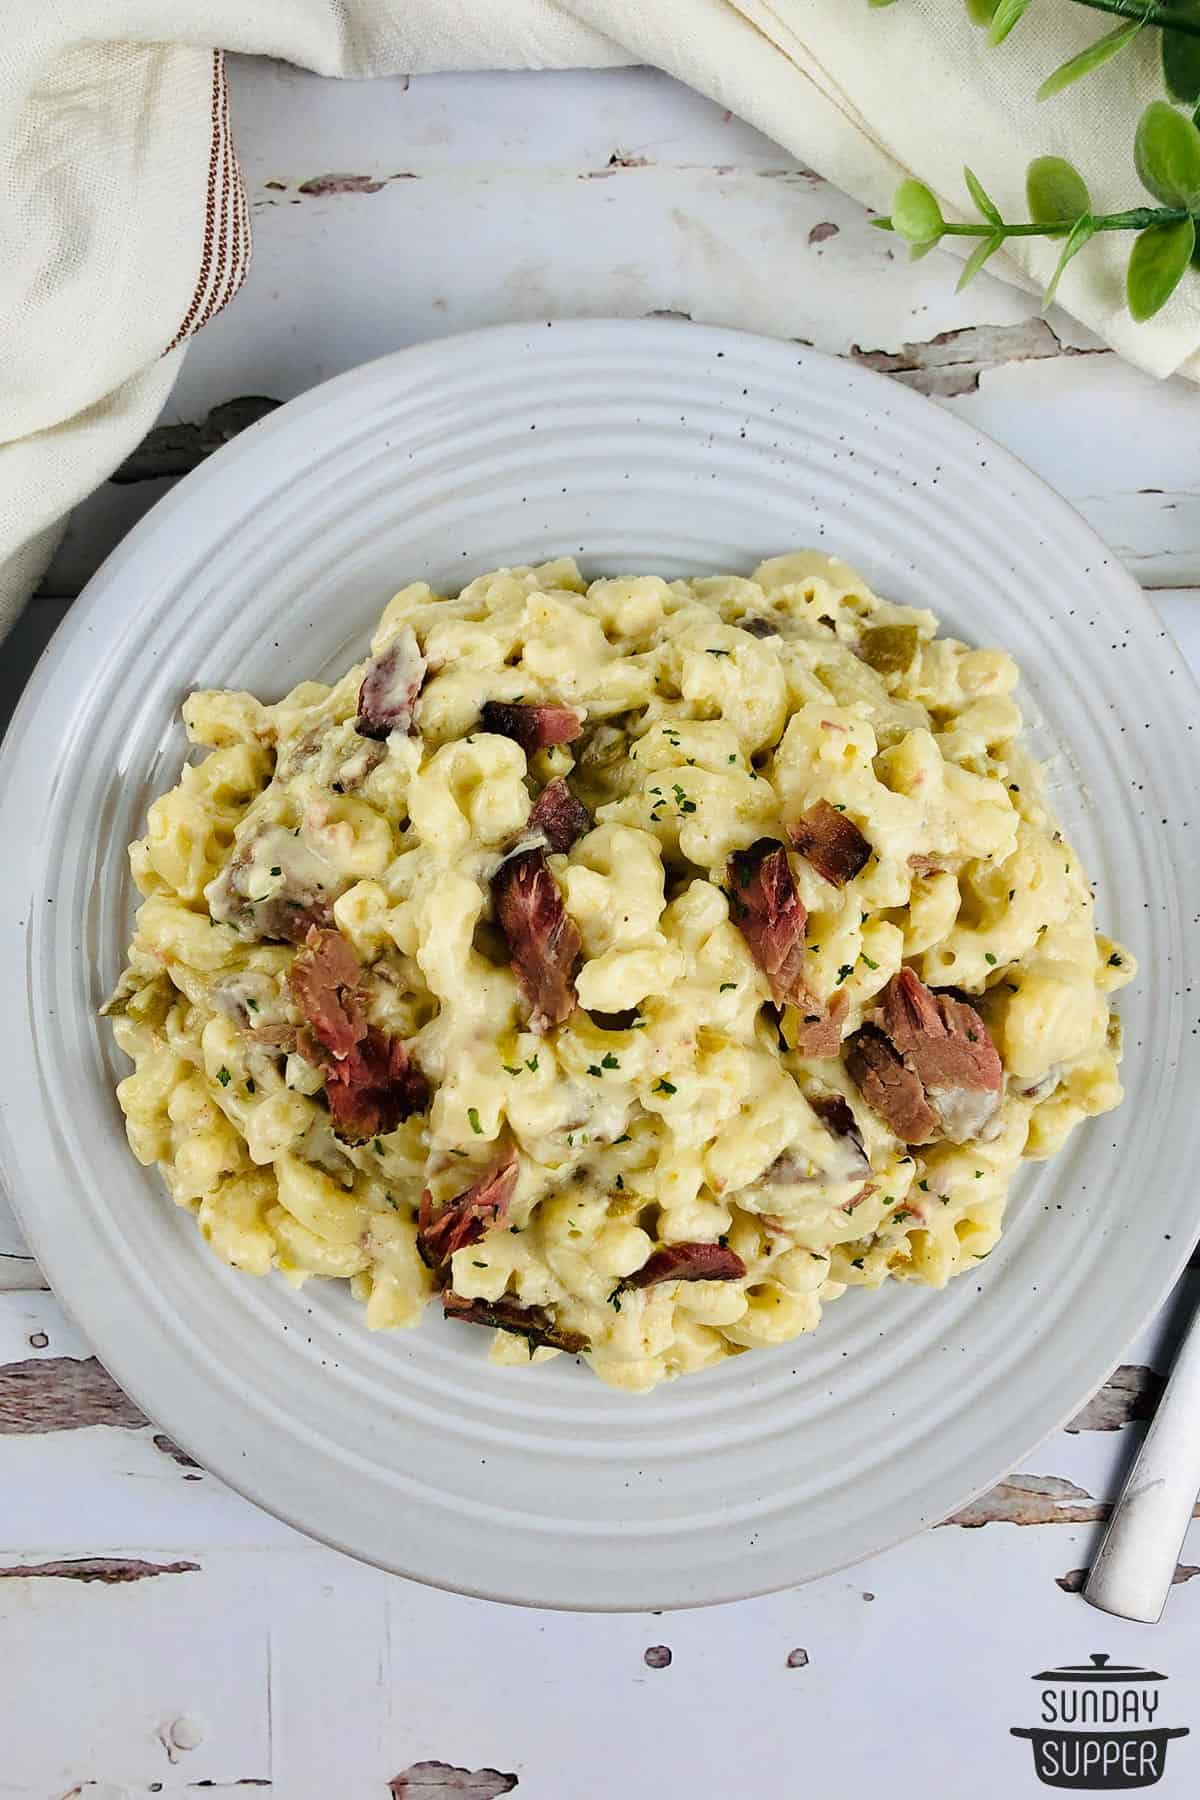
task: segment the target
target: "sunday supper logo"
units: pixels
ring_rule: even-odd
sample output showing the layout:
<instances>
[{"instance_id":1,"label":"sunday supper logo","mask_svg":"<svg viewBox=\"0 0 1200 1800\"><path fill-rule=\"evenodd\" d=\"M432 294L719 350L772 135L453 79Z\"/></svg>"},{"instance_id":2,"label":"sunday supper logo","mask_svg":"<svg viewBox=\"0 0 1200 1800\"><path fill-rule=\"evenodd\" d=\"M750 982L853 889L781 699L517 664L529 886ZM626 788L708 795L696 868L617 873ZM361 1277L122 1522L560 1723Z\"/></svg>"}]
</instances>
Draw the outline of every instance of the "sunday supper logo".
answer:
<instances>
[{"instance_id":1,"label":"sunday supper logo","mask_svg":"<svg viewBox=\"0 0 1200 1800\"><path fill-rule=\"evenodd\" d=\"M1189 1735L1189 1727L1166 1727L1159 1720L1161 1694L1158 1685L1168 1678L1162 1673L1130 1665L1110 1664L1107 1653L1092 1653L1088 1665L1069 1665L1036 1673L1032 1679L1041 1685L1039 1725L1011 1728L1012 1736L1030 1739L1038 1780L1051 1787L1098 1791L1147 1787L1156 1784L1164 1772L1168 1740Z\"/></svg>"}]
</instances>

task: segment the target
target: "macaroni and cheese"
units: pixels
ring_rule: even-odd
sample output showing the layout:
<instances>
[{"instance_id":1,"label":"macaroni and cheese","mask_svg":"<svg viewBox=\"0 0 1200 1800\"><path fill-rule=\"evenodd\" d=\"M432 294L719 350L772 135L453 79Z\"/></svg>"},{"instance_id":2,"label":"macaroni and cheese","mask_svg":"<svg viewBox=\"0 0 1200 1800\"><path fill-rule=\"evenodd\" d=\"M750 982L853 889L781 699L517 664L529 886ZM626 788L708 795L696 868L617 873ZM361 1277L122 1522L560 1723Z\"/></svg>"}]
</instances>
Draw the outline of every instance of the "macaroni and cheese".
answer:
<instances>
[{"instance_id":1,"label":"macaroni and cheese","mask_svg":"<svg viewBox=\"0 0 1200 1800\"><path fill-rule=\"evenodd\" d=\"M362 663L331 686L306 681L272 705L243 692L196 692L183 707L189 738L208 749L154 805L130 858L142 899L127 968L106 1010L134 1069L117 1088L134 1155L161 1174L215 1251L241 1271L349 1279L373 1329L414 1325L435 1295L449 1319L493 1325L492 1359L517 1366L574 1351L606 1381L632 1391L813 1330L827 1300L891 1277L941 1286L992 1250L1019 1160L1051 1156L1079 1121L1118 1104L1120 1033L1108 996L1135 973L1130 952L1095 932L1089 878L1042 801L1038 767L1018 743L1017 668L1006 654L937 636L933 614L881 600L842 562L804 551L767 560L750 577L582 579L571 560L497 571L444 598L417 582L389 602Z\"/></svg>"}]
</instances>

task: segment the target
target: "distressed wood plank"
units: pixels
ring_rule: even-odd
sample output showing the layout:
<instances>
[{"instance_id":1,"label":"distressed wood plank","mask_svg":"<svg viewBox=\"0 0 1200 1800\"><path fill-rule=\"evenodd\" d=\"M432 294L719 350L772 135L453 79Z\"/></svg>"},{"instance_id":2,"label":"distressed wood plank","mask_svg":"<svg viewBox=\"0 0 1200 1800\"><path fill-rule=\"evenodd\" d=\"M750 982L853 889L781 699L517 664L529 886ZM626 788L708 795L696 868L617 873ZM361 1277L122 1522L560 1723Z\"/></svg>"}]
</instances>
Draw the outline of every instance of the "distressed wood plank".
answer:
<instances>
[{"instance_id":1,"label":"distressed wood plank","mask_svg":"<svg viewBox=\"0 0 1200 1800\"><path fill-rule=\"evenodd\" d=\"M1154 1415L1164 1384L1163 1376L1143 1366L1123 1364L1119 1366L1083 1409L1063 1428L1069 1435L1084 1431L1115 1431L1130 1423L1146 1421Z\"/></svg>"},{"instance_id":2,"label":"distressed wood plank","mask_svg":"<svg viewBox=\"0 0 1200 1800\"><path fill-rule=\"evenodd\" d=\"M654 71L602 71L342 84L234 59L232 70L240 154L255 212L256 264L243 293L194 341L159 430L197 437L218 408L258 395L285 400L323 378L403 345L478 325L544 316L670 314L803 339L840 355L907 353L928 364L947 333L976 333L974 368L942 366L941 382L957 393L964 381L989 381L1011 361L1071 354L1091 343L1064 314L1042 323L1035 298L985 276L959 297L951 262L936 255L915 264L870 225L865 210L738 121ZM51 570L50 591L73 593L164 487L128 481L107 486L81 509ZM322 169L313 169L312 110L319 108ZM462 231L446 231L446 218L462 219L473 253L461 254ZM143 456L126 475L164 466ZM356 271L351 305L344 278Z\"/></svg>"},{"instance_id":3,"label":"distressed wood plank","mask_svg":"<svg viewBox=\"0 0 1200 1800\"><path fill-rule=\"evenodd\" d=\"M48 1285L35 1259L29 1254L13 1252L0 1252L0 1292L12 1291L16 1292L45 1290ZM19 1230L10 1213L7 1221L4 1216L10 1210L0 1193L0 1228L7 1227L16 1236Z\"/></svg>"},{"instance_id":4,"label":"distressed wood plank","mask_svg":"<svg viewBox=\"0 0 1200 1800\"><path fill-rule=\"evenodd\" d=\"M0 657L0 739L4 732L38 660L67 610L69 598L39 599L30 603L4 642Z\"/></svg>"},{"instance_id":5,"label":"distressed wood plank","mask_svg":"<svg viewBox=\"0 0 1200 1800\"><path fill-rule=\"evenodd\" d=\"M457 1794L467 1796L469 1800L495 1800L512 1792L519 1785L516 1773L502 1773L494 1769L469 1770L442 1762L424 1760L411 1766L389 1780L388 1791L394 1800L444 1800L445 1796Z\"/></svg>"},{"instance_id":6,"label":"distressed wood plank","mask_svg":"<svg viewBox=\"0 0 1200 1800\"><path fill-rule=\"evenodd\" d=\"M1081 1593L1090 1571L1087 1567L1069 1570L1065 1575L1056 1578L1056 1585L1067 1593L1074 1594ZM1191 1564L1179 1563L1172 1578L1172 1585L1179 1585L1188 1581L1200 1574L1200 1566Z\"/></svg>"},{"instance_id":7,"label":"distressed wood plank","mask_svg":"<svg viewBox=\"0 0 1200 1800\"><path fill-rule=\"evenodd\" d=\"M77 1794L84 1800L127 1800L150 1791L172 1795L269 1784L272 1771L272 1732L268 1698L270 1614L266 1583L242 1558L230 1557L213 1570L200 1558L165 1558L151 1546L139 1545L86 1562L49 1557L24 1569L0 1569L0 1633L13 1652L5 1657L4 1738L0 1793L46 1800Z\"/></svg>"},{"instance_id":8,"label":"distressed wood plank","mask_svg":"<svg viewBox=\"0 0 1200 1800\"><path fill-rule=\"evenodd\" d=\"M556 1616L420 1589L313 1546L253 1556L213 1549L197 1570L121 1583L36 1577L0 1582L0 1632L19 1635L20 1653L6 1663L5 1710L22 1728L5 1739L4 1792L31 1800L80 1789L87 1800L140 1793L159 1781L165 1794L267 1783L289 1800L398 1794L412 1800L440 1769L509 1782L516 1797L611 1800L618 1743L621 1800L655 1800L684 1791L700 1770L706 1793L775 1792L765 1771L791 1766L803 1740L806 1787L836 1796L872 1792L883 1773L899 1796L959 1793L964 1757L976 1752L970 1791L982 1800L1011 1800L1031 1779L1007 1728L1029 1722L1038 1698L1028 1679L1090 1630L1068 1576L1086 1563L1093 1527L1048 1531L940 1532L799 1590L737 1605L664 1616ZM1155 1663L1185 1697L1200 1604L1198 1527L1149 1659L1144 1628L1105 1618L1099 1640L1114 1662ZM943 1707L944 1729L913 1733L911 1682L886 1678L911 1662L915 1643ZM156 1547L130 1543L112 1555L153 1565L169 1560ZM870 1730L862 1726L863 1674L873 1679Z\"/></svg>"},{"instance_id":9,"label":"distressed wood plank","mask_svg":"<svg viewBox=\"0 0 1200 1800\"><path fill-rule=\"evenodd\" d=\"M29 605L0 649L0 733L2 737L31 674L67 609L69 601L62 599L38 599ZM41 1288L45 1286L44 1278L30 1254L5 1195L0 1180L0 1292Z\"/></svg>"},{"instance_id":10,"label":"distressed wood plank","mask_svg":"<svg viewBox=\"0 0 1200 1800\"><path fill-rule=\"evenodd\" d=\"M75 1558L46 1562L26 1562L0 1567L0 1580L30 1581L52 1579L119 1584L167 1575L200 1571L201 1565L193 1561L151 1562L141 1558Z\"/></svg>"},{"instance_id":11,"label":"distressed wood plank","mask_svg":"<svg viewBox=\"0 0 1200 1800\"><path fill-rule=\"evenodd\" d=\"M0 1436L25 1435L79 1429L94 1425L142 1429L148 1421L94 1358L35 1357L0 1365Z\"/></svg>"},{"instance_id":12,"label":"distressed wood plank","mask_svg":"<svg viewBox=\"0 0 1200 1800\"><path fill-rule=\"evenodd\" d=\"M1158 383L1121 364L1058 310L1042 319L1036 298L985 276L956 296L951 262L936 254L915 264L870 225L865 210L714 106L652 71L603 71L341 84L234 60L234 112L257 228L254 272L236 302L198 335L152 442L79 510L50 572L47 591L72 595L184 466L258 398L286 400L324 378L403 345L492 322L550 316L667 314L796 338L887 371L982 425L1039 469L1099 527L1143 581L1160 587L1200 583L1200 456L1190 383ZM312 110L320 108L322 170L313 169ZM446 232L446 218L464 220L473 254L461 255L461 231ZM351 305L344 276L356 271Z\"/></svg>"}]
</instances>

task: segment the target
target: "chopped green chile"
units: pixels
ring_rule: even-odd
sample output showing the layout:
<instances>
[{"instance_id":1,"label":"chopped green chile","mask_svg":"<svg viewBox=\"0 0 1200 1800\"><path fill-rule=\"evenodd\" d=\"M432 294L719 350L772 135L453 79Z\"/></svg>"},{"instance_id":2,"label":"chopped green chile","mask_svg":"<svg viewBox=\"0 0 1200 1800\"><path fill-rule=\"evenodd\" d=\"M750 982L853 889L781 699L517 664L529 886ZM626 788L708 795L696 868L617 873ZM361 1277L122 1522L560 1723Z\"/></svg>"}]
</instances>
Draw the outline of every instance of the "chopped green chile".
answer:
<instances>
[{"instance_id":1,"label":"chopped green chile","mask_svg":"<svg viewBox=\"0 0 1200 1800\"><path fill-rule=\"evenodd\" d=\"M857 652L863 660L881 674L899 674L909 670L916 658L919 641L917 626L909 624L871 626L862 632Z\"/></svg>"}]
</instances>

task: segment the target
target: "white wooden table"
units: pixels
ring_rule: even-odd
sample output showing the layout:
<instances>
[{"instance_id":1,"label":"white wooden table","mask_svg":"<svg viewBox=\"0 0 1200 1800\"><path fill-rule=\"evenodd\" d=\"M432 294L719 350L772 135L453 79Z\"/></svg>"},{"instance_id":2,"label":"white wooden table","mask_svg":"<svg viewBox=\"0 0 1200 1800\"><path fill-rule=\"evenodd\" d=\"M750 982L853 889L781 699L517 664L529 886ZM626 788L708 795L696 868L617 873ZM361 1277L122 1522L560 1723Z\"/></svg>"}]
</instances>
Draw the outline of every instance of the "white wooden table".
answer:
<instances>
[{"instance_id":1,"label":"white wooden table","mask_svg":"<svg viewBox=\"0 0 1200 1800\"><path fill-rule=\"evenodd\" d=\"M123 1796L262 1788L290 1800L517 1794L530 1800L669 1800L685 1795L849 1800L884 1780L891 1795L1003 1799L1042 1792L1011 1725L1035 1723L1032 1672L1100 1650L1169 1674L1170 1724L1189 1724L1157 1792L1193 1795L1200 1773L1200 1609L1200 1526L1160 1627L1127 1626L1089 1610L1075 1592L1190 1300L1194 1275L1092 1405L989 1496L923 1538L807 1588L740 1605L665 1617L581 1617L511 1609L421 1589L305 1541L190 1463L111 1383L57 1306L0 1200L0 1796ZM530 317L665 313L795 338L891 372L1008 444L1082 510L1156 596L1196 666L1200 656L1200 392L1182 383L1156 384L1119 363L1064 317L984 276L960 299L938 255L910 266L856 205L745 126L653 72L447 77L339 85L266 64L233 64L234 114L257 234L254 269L243 293L195 342L163 423L114 480L79 510L40 597L0 655L0 722L69 601L112 546L181 473L260 408L398 345L486 323Z\"/></svg>"}]
</instances>

